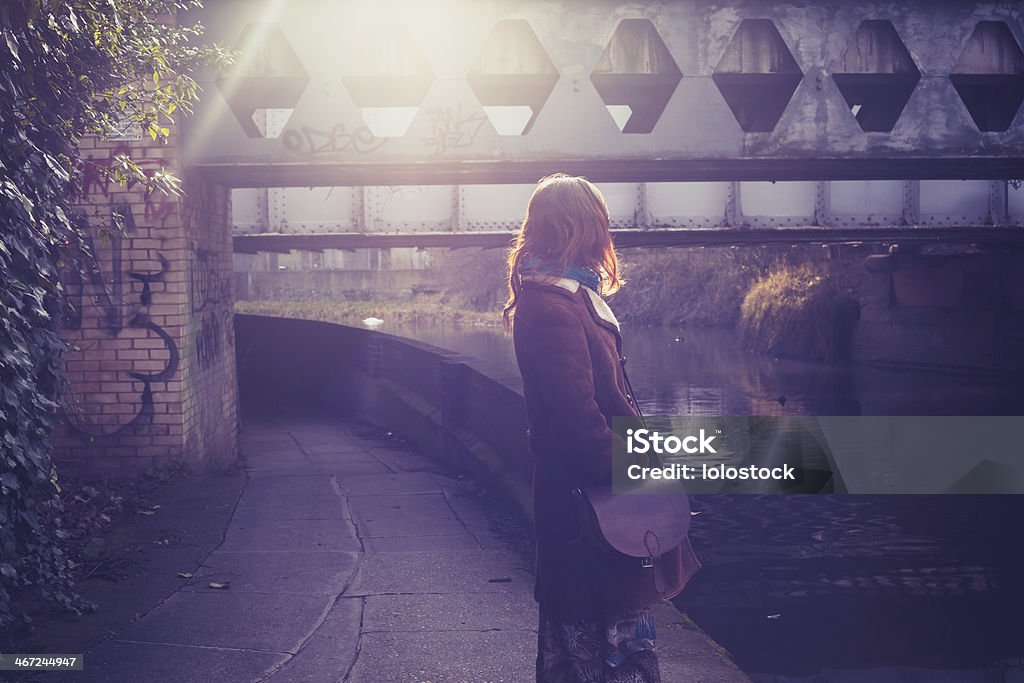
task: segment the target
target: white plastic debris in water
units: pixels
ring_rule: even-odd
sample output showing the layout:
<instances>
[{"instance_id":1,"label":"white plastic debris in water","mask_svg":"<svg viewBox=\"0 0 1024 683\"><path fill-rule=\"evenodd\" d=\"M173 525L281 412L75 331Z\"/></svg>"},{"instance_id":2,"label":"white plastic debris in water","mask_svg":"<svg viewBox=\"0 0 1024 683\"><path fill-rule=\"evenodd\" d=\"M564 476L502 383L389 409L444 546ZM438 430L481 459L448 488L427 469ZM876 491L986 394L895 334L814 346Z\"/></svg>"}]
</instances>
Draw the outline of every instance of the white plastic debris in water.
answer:
<instances>
[{"instance_id":1,"label":"white plastic debris in water","mask_svg":"<svg viewBox=\"0 0 1024 683\"><path fill-rule=\"evenodd\" d=\"M371 327L375 327L381 325L384 321L381 319L374 317L369 317L362 321L364 325Z\"/></svg>"}]
</instances>

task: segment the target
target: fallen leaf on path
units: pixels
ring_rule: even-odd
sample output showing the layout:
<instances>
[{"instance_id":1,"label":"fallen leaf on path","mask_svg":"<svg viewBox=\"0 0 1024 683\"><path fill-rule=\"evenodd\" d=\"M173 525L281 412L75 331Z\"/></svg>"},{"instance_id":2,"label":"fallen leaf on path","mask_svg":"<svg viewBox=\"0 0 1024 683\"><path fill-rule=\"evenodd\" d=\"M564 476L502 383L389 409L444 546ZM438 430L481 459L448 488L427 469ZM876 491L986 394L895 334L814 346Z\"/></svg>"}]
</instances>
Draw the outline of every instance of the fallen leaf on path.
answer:
<instances>
[{"instance_id":1,"label":"fallen leaf on path","mask_svg":"<svg viewBox=\"0 0 1024 683\"><path fill-rule=\"evenodd\" d=\"M178 577L186 579L189 579L193 577L193 573L189 572L179 572L177 575Z\"/></svg>"},{"instance_id":2,"label":"fallen leaf on path","mask_svg":"<svg viewBox=\"0 0 1024 683\"><path fill-rule=\"evenodd\" d=\"M210 588L219 589L228 589L230 586L230 582L211 582L208 584Z\"/></svg>"}]
</instances>

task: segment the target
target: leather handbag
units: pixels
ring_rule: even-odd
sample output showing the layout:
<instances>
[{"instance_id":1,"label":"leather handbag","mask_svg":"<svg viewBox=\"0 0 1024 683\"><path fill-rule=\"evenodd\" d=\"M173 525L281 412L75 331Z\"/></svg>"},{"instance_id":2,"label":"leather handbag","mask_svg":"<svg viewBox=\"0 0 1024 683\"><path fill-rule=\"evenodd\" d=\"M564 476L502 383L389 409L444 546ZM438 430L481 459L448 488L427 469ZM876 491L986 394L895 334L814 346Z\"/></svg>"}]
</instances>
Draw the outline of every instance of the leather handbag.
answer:
<instances>
[{"instance_id":1,"label":"leather handbag","mask_svg":"<svg viewBox=\"0 0 1024 683\"><path fill-rule=\"evenodd\" d=\"M681 492L643 492L615 493L609 484L573 490L573 496L584 539L606 552L638 558L645 567L653 567L655 560L684 543L690 527L691 513L688 497Z\"/></svg>"},{"instance_id":2,"label":"leather handbag","mask_svg":"<svg viewBox=\"0 0 1024 683\"><path fill-rule=\"evenodd\" d=\"M638 558L645 567L653 567L656 559L682 544L686 538L690 527L691 511L688 498L678 485L662 480L645 480L630 492L614 493L611 484L575 489L572 494L584 539L606 552ZM625 357L621 357L622 370L630 396L635 396L625 369ZM640 420L644 421L643 415L635 401L631 401ZM661 466L653 455L651 466Z\"/></svg>"}]
</instances>

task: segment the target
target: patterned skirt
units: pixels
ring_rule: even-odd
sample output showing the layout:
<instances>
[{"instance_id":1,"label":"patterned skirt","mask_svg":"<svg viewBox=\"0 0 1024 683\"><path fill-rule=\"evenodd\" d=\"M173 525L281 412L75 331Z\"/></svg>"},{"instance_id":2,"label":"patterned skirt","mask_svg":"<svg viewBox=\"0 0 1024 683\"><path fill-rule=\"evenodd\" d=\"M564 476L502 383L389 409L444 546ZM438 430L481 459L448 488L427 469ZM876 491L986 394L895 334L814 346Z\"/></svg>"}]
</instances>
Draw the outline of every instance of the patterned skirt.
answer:
<instances>
[{"instance_id":1,"label":"patterned skirt","mask_svg":"<svg viewBox=\"0 0 1024 683\"><path fill-rule=\"evenodd\" d=\"M597 619L562 622L548 618L541 609L538 632L537 683L660 683L660 674L655 646L656 633L653 617L648 609Z\"/></svg>"}]
</instances>

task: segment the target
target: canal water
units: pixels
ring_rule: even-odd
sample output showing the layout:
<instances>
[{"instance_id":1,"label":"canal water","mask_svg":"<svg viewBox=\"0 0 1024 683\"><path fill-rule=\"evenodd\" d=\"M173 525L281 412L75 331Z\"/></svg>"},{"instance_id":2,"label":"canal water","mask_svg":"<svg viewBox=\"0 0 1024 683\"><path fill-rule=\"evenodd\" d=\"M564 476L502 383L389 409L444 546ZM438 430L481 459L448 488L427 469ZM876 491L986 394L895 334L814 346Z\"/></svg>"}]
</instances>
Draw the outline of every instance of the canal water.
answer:
<instances>
[{"instance_id":1,"label":"canal water","mask_svg":"<svg viewBox=\"0 0 1024 683\"><path fill-rule=\"evenodd\" d=\"M822 680L847 680L842 671L915 667L953 671L949 680L967 679L967 670L994 669L1024 659L1024 496L883 495L814 496L694 495L693 541L704 566L676 602L756 680L775 680L778 675L800 678L831 671ZM652 328L624 328L624 348L630 375L645 414L660 415L1024 415L1024 394L1016 381L1003 377L816 363L767 358L741 350L731 331ZM517 372L510 340L500 329L452 326L385 326L381 329L479 358L502 372Z\"/></svg>"}]
</instances>

